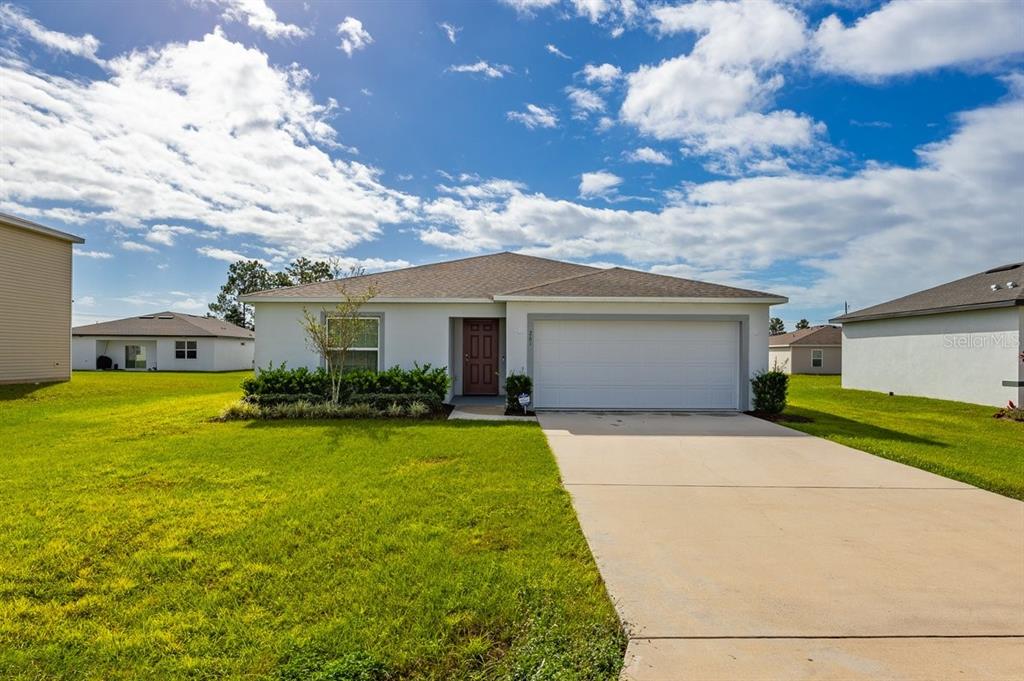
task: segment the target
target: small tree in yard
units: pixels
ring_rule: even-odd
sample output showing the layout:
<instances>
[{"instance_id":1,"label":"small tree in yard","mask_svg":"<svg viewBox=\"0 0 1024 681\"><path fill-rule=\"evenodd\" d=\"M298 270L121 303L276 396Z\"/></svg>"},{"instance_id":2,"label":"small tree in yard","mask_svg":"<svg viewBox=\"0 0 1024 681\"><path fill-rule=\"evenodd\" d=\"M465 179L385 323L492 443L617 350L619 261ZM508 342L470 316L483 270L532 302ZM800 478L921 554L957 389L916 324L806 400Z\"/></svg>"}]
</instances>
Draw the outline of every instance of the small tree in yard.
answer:
<instances>
[{"instance_id":1,"label":"small tree in yard","mask_svg":"<svg viewBox=\"0 0 1024 681\"><path fill-rule=\"evenodd\" d=\"M360 317L361 307L376 295L374 286L369 287L364 293L355 295L348 292L344 284L338 283L338 289L342 299L325 317L304 307L302 325L306 336L307 346L313 351L324 357L327 371L331 381L331 402L337 404L339 400L345 361L349 350L365 331L365 322Z\"/></svg>"}]
</instances>

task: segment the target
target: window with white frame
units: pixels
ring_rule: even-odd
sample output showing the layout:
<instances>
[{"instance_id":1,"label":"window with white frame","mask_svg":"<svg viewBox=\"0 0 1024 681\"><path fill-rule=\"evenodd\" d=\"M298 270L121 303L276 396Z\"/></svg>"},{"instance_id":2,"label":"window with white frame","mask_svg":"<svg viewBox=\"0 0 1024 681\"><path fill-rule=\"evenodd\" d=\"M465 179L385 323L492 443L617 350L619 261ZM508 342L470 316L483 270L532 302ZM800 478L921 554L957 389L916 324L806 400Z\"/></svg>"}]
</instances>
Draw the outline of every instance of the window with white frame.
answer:
<instances>
[{"instance_id":1,"label":"window with white frame","mask_svg":"<svg viewBox=\"0 0 1024 681\"><path fill-rule=\"evenodd\" d=\"M367 316L358 318L359 328L354 342L346 354L342 371L365 370L378 371L380 359L380 317L374 316ZM327 333L333 337L337 334L332 329L332 323L341 322L336 318L327 317Z\"/></svg>"},{"instance_id":2,"label":"window with white frame","mask_svg":"<svg viewBox=\"0 0 1024 681\"><path fill-rule=\"evenodd\" d=\"M196 340L175 340L175 359L197 359L197 355L198 349Z\"/></svg>"},{"instance_id":3,"label":"window with white frame","mask_svg":"<svg viewBox=\"0 0 1024 681\"><path fill-rule=\"evenodd\" d=\"M823 366L823 349L812 349L812 367L819 368Z\"/></svg>"}]
</instances>

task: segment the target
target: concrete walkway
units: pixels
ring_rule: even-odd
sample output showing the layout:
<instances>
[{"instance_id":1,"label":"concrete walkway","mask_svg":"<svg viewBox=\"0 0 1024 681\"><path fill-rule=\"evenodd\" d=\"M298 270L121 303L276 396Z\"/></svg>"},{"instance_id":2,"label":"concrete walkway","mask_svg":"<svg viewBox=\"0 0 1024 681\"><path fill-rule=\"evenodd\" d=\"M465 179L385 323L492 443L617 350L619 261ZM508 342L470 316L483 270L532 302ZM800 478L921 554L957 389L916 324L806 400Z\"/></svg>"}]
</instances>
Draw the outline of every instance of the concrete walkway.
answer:
<instances>
[{"instance_id":1,"label":"concrete walkway","mask_svg":"<svg viewBox=\"0 0 1024 681\"><path fill-rule=\"evenodd\" d=\"M630 638L623 678L638 681L860 680L1024 680L1024 503L744 415L543 413L539 419L554 452L586 536Z\"/></svg>"}]
</instances>

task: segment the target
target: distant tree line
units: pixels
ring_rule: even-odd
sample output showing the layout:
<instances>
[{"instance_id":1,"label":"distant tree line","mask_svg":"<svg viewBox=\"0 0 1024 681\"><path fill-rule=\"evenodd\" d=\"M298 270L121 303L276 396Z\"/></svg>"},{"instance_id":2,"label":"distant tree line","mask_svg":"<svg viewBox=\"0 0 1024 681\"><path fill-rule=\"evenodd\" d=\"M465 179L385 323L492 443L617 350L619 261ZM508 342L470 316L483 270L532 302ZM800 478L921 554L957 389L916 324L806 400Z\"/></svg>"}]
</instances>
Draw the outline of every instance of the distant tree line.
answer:
<instances>
[{"instance_id":1,"label":"distant tree line","mask_svg":"<svg viewBox=\"0 0 1024 681\"><path fill-rule=\"evenodd\" d=\"M773 336L786 333L785 329L785 325L782 319L777 317L771 317L769 324L769 334ZM810 328L810 322L806 319L802 319L796 323L795 330L801 330Z\"/></svg>"},{"instance_id":2,"label":"distant tree line","mask_svg":"<svg viewBox=\"0 0 1024 681\"><path fill-rule=\"evenodd\" d=\"M208 306L213 315L233 324L250 329L254 329L253 308L239 300L241 296L259 291L332 280L362 274L364 270L345 266L339 259L317 260L301 257L294 260L281 271L271 272L262 261L254 260L240 260L228 266L226 282L222 285L216 300Z\"/></svg>"}]
</instances>

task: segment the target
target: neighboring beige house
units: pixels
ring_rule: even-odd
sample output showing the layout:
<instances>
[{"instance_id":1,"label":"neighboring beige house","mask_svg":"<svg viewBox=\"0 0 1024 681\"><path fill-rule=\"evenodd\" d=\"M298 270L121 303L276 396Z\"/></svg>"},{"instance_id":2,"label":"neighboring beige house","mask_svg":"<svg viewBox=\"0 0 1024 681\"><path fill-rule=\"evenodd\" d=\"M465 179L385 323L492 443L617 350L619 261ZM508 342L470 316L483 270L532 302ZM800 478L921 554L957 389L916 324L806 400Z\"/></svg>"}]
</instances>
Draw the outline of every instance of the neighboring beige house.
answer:
<instances>
[{"instance_id":1,"label":"neighboring beige house","mask_svg":"<svg viewBox=\"0 0 1024 681\"><path fill-rule=\"evenodd\" d=\"M84 239L8 214L0 213L0 383L27 383L65 381L70 379L71 364L72 245L84 243Z\"/></svg>"},{"instance_id":2,"label":"neighboring beige house","mask_svg":"<svg viewBox=\"0 0 1024 681\"><path fill-rule=\"evenodd\" d=\"M839 327L827 325L818 325L788 333L771 336L769 340L769 367L777 366L787 374L840 374L842 366L842 335Z\"/></svg>"},{"instance_id":3,"label":"neighboring beige house","mask_svg":"<svg viewBox=\"0 0 1024 681\"><path fill-rule=\"evenodd\" d=\"M253 369L255 335L253 331L216 318L168 311L76 327L72 329L74 370L117 369L152 371L225 371Z\"/></svg>"}]
</instances>

